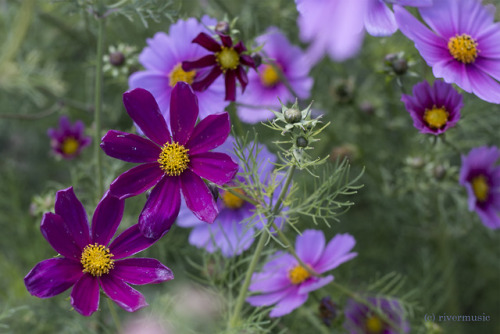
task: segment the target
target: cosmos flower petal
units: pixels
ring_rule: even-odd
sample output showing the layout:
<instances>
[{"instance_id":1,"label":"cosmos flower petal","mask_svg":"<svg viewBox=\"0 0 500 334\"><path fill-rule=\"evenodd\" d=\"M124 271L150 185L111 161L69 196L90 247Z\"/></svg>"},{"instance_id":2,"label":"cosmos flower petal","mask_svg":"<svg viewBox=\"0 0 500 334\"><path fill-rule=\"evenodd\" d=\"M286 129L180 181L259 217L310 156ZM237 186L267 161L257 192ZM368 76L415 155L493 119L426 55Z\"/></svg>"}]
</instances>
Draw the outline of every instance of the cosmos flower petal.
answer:
<instances>
[{"instance_id":1,"label":"cosmos flower petal","mask_svg":"<svg viewBox=\"0 0 500 334\"><path fill-rule=\"evenodd\" d=\"M153 284L165 281L172 280L174 276L171 270L156 259L146 258L129 258L114 262L115 267L112 272L112 276L122 280L127 283L136 285Z\"/></svg>"},{"instance_id":2,"label":"cosmos flower petal","mask_svg":"<svg viewBox=\"0 0 500 334\"><path fill-rule=\"evenodd\" d=\"M196 96L193 92L189 84L182 82L178 82L172 91L170 102L170 125L171 127L173 140L181 145L185 145L194 129L199 113L198 100Z\"/></svg>"},{"instance_id":3,"label":"cosmos flower petal","mask_svg":"<svg viewBox=\"0 0 500 334\"><path fill-rule=\"evenodd\" d=\"M251 284L249 287L249 291L265 293L268 293L282 290L286 288L290 285L290 280L288 276L284 274L278 274L272 273L265 272L261 273L254 273L252 277Z\"/></svg>"},{"instance_id":4,"label":"cosmos flower petal","mask_svg":"<svg viewBox=\"0 0 500 334\"><path fill-rule=\"evenodd\" d=\"M193 172L202 177L219 185L222 185L232 180L238 171L238 164L234 162L230 156L224 153L216 152L205 152L194 155L190 157L191 161L190 162L189 167Z\"/></svg>"},{"instance_id":5,"label":"cosmos flower petal","mask_svg":"<svg viewBox=\"0 0 500 334\"><path fill-rule=\"evenodd\" d=\"M433 73L435 77L443 78L447 83L455 83L464 90L471 93L473 89L470 80L466 65L459 62L457 62L452 59L445 59L445 60L435 63L433 67Z\"/></svg>"},{"instance_id":6,"label":"cosmos flower petal","mask_svg":"<svg viewBox=\"0 0 500 334\"><path fill-rule=\"evenodd\" d=\"M141 88L136 88L123 94L123 102L128 114L146 136L160 146L170 141L170 133L165 120L161 113L156 100L150 92Z\"/></svg>"},{"instance_id":7,"label":"cosmos flower petal","mask_svg":"<svg viewBox=\"0 0 500 334\"><path fill-rule=\"evenodd\" d=\"M500 43L497 42L500 40L500 23L495 23L488 29L484 31L477 37L477 41L480 49L480 56L489 59L494 59L498 61L500 60Z\"/></svg>"},{"instance_id":8,"label":"cosmos flower petal","mask_svg":"<svg viewBox=\"0 0 500 334\"><path fill-rule=\"evenodd\" d=\"M146 163L135 167L125 172L116 178L110 185L110 193L122 199L138 195L149 189L158 183L164 174L157 162L152 163Z\"/></svg>"},{"instance_id":9,"label":"cosmos flower petal","mask_svg":"<svg viewBox=\"0 0 500 334\"><path fill-rule=\"evenodd\" d=\"M300 285L298 292L300 294L306 294L313 291L317 290L333 281L334 277L332 275L328 275L328 276L316 278L312 278L306 281Z\"/></svg>"},{"instance_id":10,"label":"cosmos flower petal","mask_svg":"<svg viewBox=\"0 0 500 334\"><path fill-rule=\"evenodd\" d=\"M491 103L500 104L500 82L496 81L485 73L479 70L475 67L469 67L468 72L473 93L483 100Z\"/></svg>"},{"instance_id":11,"label":"cosmos flower petal","mask_svg":"<svg viewBox=\"0 0 500 334\"><path fill-rule=\"evenodd\" d=\"M500 81L500 56L498 60L493 59L481 58L480 58L475 61L474 66L479 70L490 75L490 76L498 81Z\"/></svg>"},{"instance_id":12,"label":"cosmos flower petal","mask_svg":"<svg viewBox=\"0 0 500 334\"><path fill-rule=\"evenodd\" d=\"M368 33L373 36L388 36L393 34L398 28L394 15L384 2L377 0L370 0L366 3L368 4L364 20L365 27Z\"/></svg>"},{"instance_id":13,"label":"cosmos flower petal","mask_svg":"<svg viewBox=\"0 0 500 334\"><path fill-rule=\"evenodd\" d=\"M161 151L160 147L155 144L151 141L137 135L114 130L110 130L102 139L100 146L108 156L128 162L136 163L153 162L157 161Z\"/></svg>"},{"instance_id":14,"label":"cosmos flower petal","mask_svg":"<svg viewBox=\"0 0 500 334\"><path fill-rule=\"evenodd\" d=\"M248 55L242 54L244 55L240 55L240 62L245 65L251 67L255 68L255 63L253 59L253 58Z\"/></svg>"},{"instance_id":15,"label":"cosmos flower petal","mask_svg":"<svg viewBox=\"0 0 500 334\"><path fill-rule=\"evenodd\" d=\"M147 69L150 70L165 71L166 62L164 61L165 57L168 57L168 49L170 42L169 37L166 33L162 32L157 32L153 38L148 38L147 41L148 47L144 48L142 52L140 53L139 58L140 63ZM131 74L133 75L138 72Z\"/></svg>"},{"instance_id":16,"label":"cosmos flower petal","mask_svg":"<svg viewBox=\"0 0 500 334\"><path fill-rule=\"evenodd\" d=\"M93 314L98 309L99 305L99 298L100 294L99 285L99 280L95 277L88 274L85 274L77 281L73 288L70 296L71 298L71 304L77 312L85 316L89 316Z\"/></svg>"},{"instance_id":17,"label":"cosmos flower petal","mask_svg":"<svg viewBox=\"0 0 500 334\"><path fill-rule=\"evenodd\" d=\"M131 89L137 88L141 88L145 89L151 93L156 97L157 103L160 96L169 89L169 81L164 72L148 71L140 71L138 72L134 72L129 78L128 82Z\"/></svg>"},{"instance_id":18,"label":"cosmos flower petal","mask_svg":"<svg viewBox=\"0 0 500 334\"><path fill-rule=\"evenodd\" d=\"M115 277L112 275L105 275L100 278L101 285L103 290L109 298L110 298L123 309L129 312L134 312L148 305L143 295L138 291L132 288L120 279Z\"/></svg>"},{"instance_id":19,"label":"cosmos flower petal","mask_svg":"<svg viewBox=\"0 0 500 334\"><path fill-rule=\"evenodd\" d=\"M209 88L214 82L222 73L221 69L217 66L214 66L211 70L206 72L198 78L193 82L192 87L195 91L199 91L202 92Z\"/></svg>"},{"instance_id":20,"label":"cosmos flower petal","mask_svg":"<svg viewBox=\"0 0 500 334\"><path fill-rule=\"evenodd\" d=\"M227 70L225 76L225 85L226 89L225 100L228 101L235 101L236 97L236 74L235 70Z\"/></svg>"},{"instance_id":21,"label":"cosmos flower petal","mask_svg":"<svg viewBox=\"0 0 500 334\"><path fill-rule=\"evenodd\" d=\"M282 290L267 294L251 296L245 300L253 306L268 306L273 304L279 301L289 294L295 290L296 290L296 288L292 286Z\"/></svg>"},{"instance_id":22,"label":"cosmos flower petal","mask_svg":"<svg viewBox=\"0 0 500 334\"><path fill-rule=\"evenodd\" d=\"M272 310L269 315L271 317L280 317L284 315L288 314L300 306L305 303L308 297L308 294L301 294L297 293L295 294L289 294L276 304L276 305Z\"/></svg>"},{"instance_id":23,"label":"cosmos flower petal","mask_svg":"<svg viewBox=\"0 0 500 334\"><path fill-rule=\"evenodd\" d=\"M222 34L218 34L220 38L223 45L228 48L233 46L233 42L231 37L227 35Z\"/></svg>"},{"instance_id":24,"label":"cosmos flower petal","mask_svg":"<svg viewBox=\"0 0 500 334\"><path fill-rule=\"evenodd\" d=\"M483 224L487 227L491 229L496 229L500 228L500 212L493 207L489 206L483 209L477 208L476 211L480 218Z\"/></svg>"},{"instance_id":25,"label":"cosmos flower petal","mask_svg":"<svg viewBox=\"0 0 500 334\"><path fill-rule=\"evenodd\" d=\"M43 215L40 228L42 234L52 247L60 254L67 258L79 261L82 250L76 243L72 234L71 234L67 225L59 215L49 212Z\"/></svg>"},{"instance_id":26,"label":"cosmos flower petal","mask_svg":"<svg viewBox=\"0 0 500 334\"><path fill-rule=\"evenodd\" d=\"M235 50L239 53L241 53L247 51L247 49L241 41L239 41L234 47ZM244 55L240 55L240 59L241 57L242 56ZM248 55L247 57L249 57Z\"/></svg>"},{"instance_id":27,"label":"cosmos flower petal","mask_svg":"<svg viewBox=\"0 0 500 334\"><path fill-rule=\"evenodd\" d=\"M242 89L242 93L244 93L246 86L247 88L248 82L248 77L246 71L240 65L236 71L236 77L238 80L240 84Z\"/></svg>"},{"instance_id":28,"label":"cosmos flower petal","mask_svg":"<svg viewBox=\"0 0 500 334\"><path fill-rule=\"evenodd\" d=\"M25 286L31 295L41 298L48 298L60 294L75 284L84 274L80 262L75 261L65 258L52 258L40 262L28 273L24 279Z\"/></svg>"},{"instance_id":29,"label":"cosmos flower petal","mask_svg":"<svg viewBox=\"0 0 500 334\"><path fill-rule=\"evenodd\" d=\"M358 255L356 253L349 253L355 245L355 239L351 235L347 234L337 234L327 245L323 254L316 264L314 268L319 274L332 269Z\"/></svg>"},{"instance_id":30,"label":"cosmos flower petal","mask_svg":"<svg viewBox=\"0 0 500 334\"><path fill-rule=\"evenodd\" d=\"M296 251L298 256L306 263L314 266L324 252L325 240L323 232L318 230L305 230L302 234L301 238L297 238L296 245Z\"/></svg>"},{"instance_id":31,"label":"cosmos flower petal","mask_svg":"<svg viewBox=\"0 0 500 334\"><path fill-rule=\"evenodd\" d=\"M139 225L135 224L124 231L117 237L113 241L109 246L110 252L114 255L112 259L118 260L135 254L144 250L153 244L157 240L149 238L146 238L140 231Z\"/></svg>"},{"instance_id":32,"label":"cosmos flower petal","mask_svg":"<svg viewBox=\"0 0 500 334\"><path fill-rule=\"evenodd\" d=\"M199 34L198 34L192 42L200 45L206 49L213 52L218 52L222 49L220 45L217 41L207 34L203 32Z\"/></svg>"},{"instance_id":33,"label":"cosmos flower petal","mask_svg":"<svg viewBox=\"0 0 500 334\"><path fill-rule=\"evenodd\" d=\"M187 207L196 215L196 217L205 222L212 223L217 216L218 210L211 192L201 178L190 170L186 169L180 176L181 183L181 187ZM206 152L214 154L217 152ZM207 168L203 167L204 171Z\"/></svg>"},{"instance_id":34,"label":"cosmos flower petal","mask_svg":"<svg viewBox=\"0 0 500 334\"><path fill-rule=\"evenodd\" d=\"M206 152L222 145L226 140L231 130L231 126L228 113L224 112L224 113L209 115L197 124L189 140L186 145L190 155L195 155L202 152Z\"/></svg>"},{"instance_id":35,"label":"cosmos flower petal","mask_svg":"<svg viewBox=\"0 0 500 334\"><path fill-rule=\"evenodd\" d=\"M92 227L91 229L93 242L102 245L108 245L110 240L114 235L123 217L124 205L124 200L120 200L119 198L112 195L107 191L99 203L94 213L92 221Z\"/></svg>"},{"instance_id":36,"label":"cosmos flower petal","mask_svg":"<svg viewBox=\"0 0 500 334\"><path fill-rule=\"evenodd\" d=\"M190 71L195 69L202 68L215 65L217 64L216 59L216 57L212 54L208 55L206 55L194 61L183 61L182 64L182 69L185 71Z\"/></svg>"},{"instance_id":37,"label":"cosmos flower petal","mask_svg":"<svg viewBox=\"0 0 500 334\"><path fill-rule=\"evenodd\" d=\"M75 195L72 187L68 188L57 192L55 202L55 213L60 216L64 221L68 232L73 238L79 248L82 249L90 243L90 237L89 224L87 219L87 215L83 206Z\"/></svg>"}]
</instances>

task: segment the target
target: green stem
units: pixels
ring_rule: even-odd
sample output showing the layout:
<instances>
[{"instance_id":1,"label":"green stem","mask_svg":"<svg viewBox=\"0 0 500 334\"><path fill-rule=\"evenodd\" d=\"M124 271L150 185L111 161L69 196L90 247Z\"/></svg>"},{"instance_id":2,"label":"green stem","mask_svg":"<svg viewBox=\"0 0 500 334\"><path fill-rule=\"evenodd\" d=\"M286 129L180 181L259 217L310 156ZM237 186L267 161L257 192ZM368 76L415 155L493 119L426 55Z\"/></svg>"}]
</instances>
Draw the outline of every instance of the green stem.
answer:
<instances>
[{"instance_id":1,"label":"green stem","mask_svg":"<svg viewBox=\"0 0 500 334\"><path fill-rule=\"evenodd\" d=\"M107 304L109 309L114 323L116 327L117 333L121 333L122 331L121 325L114 305L110 298L106 298Z\"/></svg>"},{"instance_id":2,"label":"green stem","mask_svg":"<svg viewBox=\"0 0 500 334\"><path fill-rule=\"evenodd\" d=\"M102 164L100 144L101 140L101 121L102 99L102 91L103 73L102 69L103 65L103 50L104 28L104 18L98 17L98 31L97 48L96 63L95 86L95 100L94 118L95 124L94 145L96 166L97 184L97 198L100 199L104 192L104 188L102 170Z\"/></svg>"}]
</instances>

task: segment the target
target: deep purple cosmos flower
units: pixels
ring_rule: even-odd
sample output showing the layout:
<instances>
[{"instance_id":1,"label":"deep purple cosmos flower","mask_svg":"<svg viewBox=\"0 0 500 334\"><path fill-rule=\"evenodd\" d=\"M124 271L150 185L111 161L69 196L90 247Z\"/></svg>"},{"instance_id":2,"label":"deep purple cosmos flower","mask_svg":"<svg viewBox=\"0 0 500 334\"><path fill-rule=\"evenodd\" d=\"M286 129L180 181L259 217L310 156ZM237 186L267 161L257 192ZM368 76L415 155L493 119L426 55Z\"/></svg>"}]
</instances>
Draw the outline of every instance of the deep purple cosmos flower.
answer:
<instances>
[{"instance_id":1,"label":"deep purple cosmos flower","mask_svg":"<svg viewBox=\"0 0 500 334\"><path fill-rule=\"evenodd\" d=\"M396 19L400 29L407 37L414 41L416 47L428 65L433 67L434 77L442 78L449 83L454 83L466 91L473 93L483 100L493 103L500 103L500 42L500 23L494 23L494 9L489 6L483 7L478 0L440 0L434 2L433 6L419 9L421 16L430 29L421 23L404 9L398 6L394 7Z\"/></svg>"},{"instance_id":2,"label":"deep purple cosmos flower","mask_svg":"<svg viewBox=\"0 0 500 334\"><path fill-rule=\"evenodd\" d=\"M129 77L129 88L143 88L149 91L155 98L168 124L170 115L169 111L171 91L177 82L181 81L191 84L198 78L203 76L207 70L198 70L184 71L181 66L183 61L194 60L210 53L204 48L191 42L200 32L210 33L206 26L216 25L217 21L204 15L200 24L196 19L180 20L170 26L169 33L159 32L155 34L153 38L147 40L148 45L139 56L139 61L147 70L136 72ZM195 91L200 106L199 115L201 119L211 114L222 112L228 104L224 99L224 83L221 77L204 91Z\"/></svg>"},{"instance_id":3,"label":"deep purple cosmos flower","mask_svg":"<svg viewBox=\"0 0 500 334\"><path fill-rule=\"evenodd\" d=\"M253 275L249 290L253 292L261 292L262 294L249 297L247 301L254 306L267 306L277 304L270 313L270 317L279 317L289 313L300 306L307 300L309 292L319 289L334 279L332 275L319 278L310 275L308 271L298 263L292 255L282 252L277 252L270 261L265 264L262 272ZM325 239L322 231L316 230L305 230L302 235L297 237L295 248L297 254L303 262L316 272L320 274L333 269L356 256L358 254L349 251L355 246L355 239L350 234L338 234L325 246Z\"/></svg>"},{"instance_id":4,"label":"deep purple cosmos flower","mask_svg":"<svg viewBox=\"0 0 500 334\"><path fill-rule=\"evenodd\" d=\"M388 36L393 34L398 28L394 14L389 8L388 5L390 3L403 6L422 7L432 6L433 0L368 0L367 3L364 21L365 28L368 33L373 36Z\"/></svg>"},{"instance_id":5,"label":"deep purple cosmos flower","mask_svg":"<svg viewBox=\"0 0 500 334\"><path fill-rule=\"evenodd\" d=\"M305 58L303 51L298 47L291 44L283 33L278 28L272 27L267 30L265 34L258 37L255 40L258 45L264 45L261 52L268 63L259 66L257 72L252 71L248 74L249 82L246 92L238 98L238 102L242 104L238 109L238 117L245 122L251 123L255 123L269 119L275 115L269 109L280 108L280 99L283 104L295 101L295 98L305 99L309 97L311 88L313 84L313 79L309 77L309 73L311 66ZM297 95L296 98L280 79L279 75L273 66L269 63L271 63L280 69L283 75ZM246 108L245 104L251 106Z\"/></svg>"},{"instance_id":6,"label":"deep purple cosmos flower","mask_svg":"<svg viewBox=\"0 0 500 334\"><path fill-rule=\"evenodd\" d=\"M469 210L476 211L484 225L491 229L495 229L500 228L500 166L495 164L500 158L500 149L494 146L491 147L483 146L471 150L466 156L462 156L462 164L459 181L461 185L467 189Z\"/></svg>"},{"instance_id":7,"label":"deep purple cosmos flower","mask_svg":"<svg viewBox=\"0 0 500 334\"><path fill-rule=\"evenodd\" d=\"M403 310L398 301L384 298L375 298L369 297L366 301L386 316L390 320L390 324L385 321L373 310L366 305L362 303L357 302L352 299L348 300L344 313L345 317L344 327L349 334L393 334L408 333L410 329L408 322L403 319Z\"/></svg>"},{"instance_id":8,"label":"deep purple cosmos flower","mask_svg":"<svg viewBox=\"0 0 500 334\"><path fill-rule=\"evenodd\" d=\"M217 203L219 210L219 214L213 224L208 224L204 223L197 218L182 203L177 222L178 226L192 228L189 238L189 243L199 248L203 248L210 253L220 250L223 256L228 257L232 257L240 254L252 245L256 228L262 228L262 224L256 223L262 218L258 216L253 217L255 209L254 205L227 191L221 191ZM271 174L274 167L273 163L276 162L276 157L263 146L255 160L259 162L258 173L261 184L265 185L270 182ZM216 150L229 154L236 160L238 159L233 153L233 146L234 140L230 136L227 141ZM281 189L279 186L274 192L275 197L274 202L276 201ZM236 176L235 179L244 184L245 182L243 176ZM241 188L234 188L234 191L245 194ZM233 180L227 184L236 186L239 184ZM281 226L281 219L277 217L276 223ZM240 174L244 172L243 166L240 166L239 170Z\"/></svg>"},{"instance_id":9,"label":"deep purple cosmos flower","mask_svg":"<svg viewBox=\"0 0 500 334\"><path fill-rule=\"evenodd\" d=\"M82 121L78 120L72 126L67 116L64 115L59 118L59 128L57 129L50 128L47 133L51 140L51 145L53 152L65 159L71 159L79 155L82 149L89 145L91 141L90 137L84 135L84 125Z\"/></svg>"},{"instance_id":10,"label":"deep purple cosmos flower","mask_svg":"<svg viewBox=\"0 0 500 334\"><path fill-rule=\"evenodd\" d=\"M401 100L410 114L414 122L414 126L422 133L428 133L436 135L443 133L449 128L454 126L460 118L460 110L463 106L462 95L455 90L452 85L439 81L435 81L432 88L427 81L416 84L413 88L413 96L403 94Z\"/></svg>"},{"instance_id":11,"label":"deep purple cosmos flower","mask_svg":"<svg viewBox=\"0 0 500 334\"><path fill-rule=\"evenodd\" d=\"M150 140L136 135L113 130L109 131L102 139L101 147L107 155L121 160L142 164L122 174L110 184L110 192L122 199L140 194L154 186L139 218L139 223L142 233L148 238L158 238L168 231L178 214L181 201L181 188L187 206L200 220L212 223L219 212L211 192L201 177L220 185L224 184L232 179L237 172L238 166L227 154L209 151L221 145L226 139L230 131L230 121L227 113L209 115L195 126L198 116L198 104L196 96L187 83L178 82L172 91L170 102L170 122L171 134L154 98L148 91L138 88L124 94L123 99L126 110L132 119Z\"/></svg>"},{"instance_id":12,"label":"deep purple cosmos flower","mask_svg":"<svg viewBox=\"0 0 500 334\"><path fill-rule=\"evenodd\" d=\"M71 294L71 303L75 310L85 316L89 316L97 310L99 305L100 286L106 295L126 311L133 312L148 305L143 295L128 284L139 285L163 282L174 278L171 270L155 259L145 258L125 258L148 248L155 240L143 237L137 224L127 229L110 242L122 219L124 207L124 202L108 193L102 198L95 211L90 229L85 210L71 187L57 192L55 202L55 213L44 213L41 224L41 232L53 248L62 256L45 260L37 264L24 279L27 290L33 295L40 298L48 298L59 294L73 286Z\"/></svg>"},{"instance_id":13,"label":"deep purple cosmos flower","mask_svg":"<svg viewBox=\"0 0 500 334\"><path fill-rule=\"evenodd\" d=\"M248 82L248 78L243 65L255 68L255 64L253 60L249 55L243 54L247 49L241 41L234 45L231 37L218 32L221 44L205 32L201 32L192 42L200 45L204 48L212 52L212 54L207 55L193 61L183 61L182 68L185 72L207 67L212 67L204 75L196 78L192 85L194 91L205 91L222 73L225 78L225 100L230 101L234 101L236 97L236 78L240 82L243 93Z\"/></svg>"}]
</instances>

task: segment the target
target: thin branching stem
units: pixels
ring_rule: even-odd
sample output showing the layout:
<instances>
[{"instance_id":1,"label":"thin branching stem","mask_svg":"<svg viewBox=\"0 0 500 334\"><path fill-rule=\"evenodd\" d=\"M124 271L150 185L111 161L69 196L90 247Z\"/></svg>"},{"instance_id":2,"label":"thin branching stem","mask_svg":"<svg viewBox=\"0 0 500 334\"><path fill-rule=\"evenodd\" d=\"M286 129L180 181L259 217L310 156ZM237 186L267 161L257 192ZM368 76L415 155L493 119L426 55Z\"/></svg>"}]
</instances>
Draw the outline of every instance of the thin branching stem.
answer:
<instances>
[{"instance_id":1,"label":"thin branching stem","mask_svg":"<svg viewBox=\"0 0 500 334\"><path fill-rule=\"evenodd\" d=\"M104 29L104 18L97 18L98 26L98 33L97 46L96 63L95 86L95 99L94 120L95 124L94 143L94 150L96 166L97 184L97 198L100 199L104 192L104 187L102 169L102 164L100 144L101 140L101 119L102 101L103 63L103 51Z\"/></svg>"}]
</instances>

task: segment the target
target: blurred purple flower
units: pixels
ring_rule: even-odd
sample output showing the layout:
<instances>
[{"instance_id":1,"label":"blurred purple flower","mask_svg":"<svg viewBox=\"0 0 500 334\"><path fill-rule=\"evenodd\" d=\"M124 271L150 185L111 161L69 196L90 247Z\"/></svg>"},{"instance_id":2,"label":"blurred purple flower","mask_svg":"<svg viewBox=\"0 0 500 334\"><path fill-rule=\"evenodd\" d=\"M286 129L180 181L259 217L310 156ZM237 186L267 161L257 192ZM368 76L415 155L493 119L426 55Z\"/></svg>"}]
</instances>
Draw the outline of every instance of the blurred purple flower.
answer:
<instances>
[{"instance_id":1,"label":"blurred purple flower","mask_svg":"<svg viewBox=\"0 0 500 334\"><path fill-rule=\"evenodd\" d=\"M269 64L263 64L258 67L258 73L253 71L248 74L249 82L246 92L237 101L244 105L238 107L238 117L245 122L251 123L255 123L272 118L275 115L268 109L273 109L280 108L279 98L283 104L294 102L295 98L283 82L281 82L279 75L275 69ZM311 88L313 84L313 79L308 76L310 71L310 66L304 57L303 51L298 47L291 44L283 33L277 27L272 27L267 30L265 34L258 37L255 40L258 45L263 45L262 53L264 54L264 58L271 62L279 68L290 85L300 99L305 99L309 97ZM243 106L248 105L252 107Z\"/></svg>"},{"instance_id":2,"label":"blurred purple flower","mask_svg":"<svg viewBox=\"0 0 500 334\"><path fill-rule=\"evenodd\" d=\"M435 81L432 88L427 81L416 84L413 88L413 96L403 94L401 99L404 103L407 110L410 114L414 122L414 127L418 129L421 133L428 133L436 135L443 133L449 128L454 126L460 118L460 110L463 106L463 100L462 95L455 90L452 85L439 81Z\"/></svg>"},{"instance_id":3,"label":"blurred purple flower","mask_svg":"<svg viewBox=\"0 0 500 334\"><path fill-rule=\"evenodd\" d=\"M344 327L349 334L393 334L408 333L410 329L408 322L403 319L403 310L398 301L384 298L371 298L367 298L367 302L384 314L398 328L395 328L382 319L372 310L365 304L357 302L352 299L348 300L344 313L345 317Z\"/></svg>"},{"instance_id":4,"label":"blurred purple flower","mask_svg":"<svg viewBox=\"0 0 500 334\"><path fill-rule=\"evenodd\" d=\"M283 252L277 252L270 261L265 264L262 272L253 274L252 281L249 290L253 292L259 292L263 294L248 297L247 301L254 306L267 306L277 304L270 313L270 317L279 317L289 313L303 304L307 300L309 292L319 289L334 279L332 275L321 277L311 276L307 270L299 264L297 260L291 255ZM300 259L316 272L320 274L333 269L356 256L358 254L349 251L355 246L355 239L350 234L338 234L325 246L324 232L317 230L305 230L302 235L297 237L295 248L296 252Z\"/></svg>"},{"instance_id":5,"label":"blurred purple flower","mask_svg":"<svg viewBox=\"0 0 500 334\"><path fill-rule=\"evenodd\" d=\"M145 258L124 258L140 252L153 244L154 240L143 237L137 224L125 230L110 243L122 219L125 203L107 192L98 205L92 219L92 226L90 230L85 210L71 187L57 192L55 203L55 213L44 213L40 228L43 235L54 249L63 256L45 260L37 264L27 275L24 280L26 287L30 294L40 298L48 298L59 294L73 286L71 294L71 303L75 310L85 316L89 316L98 309L99 303L100 285L106 295L126 311L133 312L148 305L143 295L128 284L140 285L164 282L174 278L171 270L155 259Z\"/></svg>"},{"instance_id":6,"label":"blurred purple flower","mask_svg":"<svg viewBox=\"0 0 500 334\"><path fill-rule=\"evenodd\" d=\"M169 111L171 91L177 82L182 81L191 85L197 78L204 76L206 70L184 72L181 66L183 61L197 59L208 54L205 49L191 42L200 32L210 33L206 26L215 25L217 21L204 15L200 24L196 19L180 20L170 26L169 33L159 32L155 34L153 38L147 40L148 46L144 48L140 55L139 60L146 70L133 73L129 79L129 88L143 88L151 92L158 104L160 109L168 125L170 115ZM223 100L224 88L224 82L220 79L214 82L209 88L203 91L194 91L200 103L199 117L202 119L211 114L222 112L229 103Z\"/></svg>"},{"instance_id":7,"label":"blurred purple flower","mask_svg":"<svg viewBox=\"0 0 500 334\"><path fill-rule=\"evenodd\" d=\"M500 149L494 146L491 147L484 146L476 148L473 148L466 156L462 156L462 164L459 181L461 185L467 189L469 199L468 204L470 211L476 211L484 225L491 229L495 229L500 228L500 166L494 164L500 159Z\"/></svg>"},{"instance_id":8,"label":"blurred purple flower","mask_svg":"<svg viewBox=\"0 0 500 334\"><path fill-rule=\"evenodd\" d=\"M82 149L89 145L91 141L90 137L84 135L84 130L85 128L83 122L78 119L72 126L67 116L64 115L59 118L59 128L57 129L52 128L48 129L47 133L51 140L51 147L54 152L55 153L65 159L71 159L79 155Z\"/></svg>"},{"instance_id":9,"label":"blurred purple flower","mask_svg":"<svg viewBox=\"0 0 500 334\"><path fill-rule=\"evenodd\" d=\"M230 121L227 113L209 115L195 126L198 116L198 104L196 96L189 85L181 81L177 83L172 92L170 103L170 122L171 134L154 98L148 91L140 88L124 93L123 100L128 114L149 139L136 135L113 130L109 131L102 139L101 147L107 155L124 161L142 164L122 174L110 184L110 193L123 199L140 194L154 187L139 217L139 223L142 233L148 238L159 238L168 231L178 215L181 201L181 188L188 208L201 220L212 223L219 212L211 192L201 177L220 185L231 180L237 172L238 166L227 154L209 151L224 143L230 131Z\"/></svg>"},{"instance_id":10,"label":"blurred purple flower","mask_svg":"<svg viewBox=\"0 0 500 334\"><path fill-rule=\"evenodd\" d=\"M234 45L231 37L218 32L217 34L221 40L221 44L206 33L202 32L192 40L193 43L198 44L212 53L193 61L183 61L182 68L185 71L190 71L201 68L211 67L210 71L205 72L203 75L196 78L192 85L193 89L197 91L204 91L210 87L214 81L222 74L225 76L225 101L233 101L236 99L236 78L240 82L243 93L248 82L248 78L243 66L244 65L255 68L255 64L253 59L249 55L243 54L247 49L241 41Z\"/></svg>"},{"instance_id":11,"label":"blurred purple flower","mask_svg":"<svg viewBox=\"0 0 500 334\"><path fill-rule=\"evenodd\" d=\"M442 78L449 83L454 83L466 91L473 93L483 100L493 103L500 103L500 42L500 23L494 23L494 9L492 5L482 6L481 1L473 0L441 0L435 2L433 6L419 9L421 16L430 29L420 22L403 8L398 6L394 7L396 20L403 34L412 40L424 59L433 69L434 76Z\"/></svg>"}]
</instances>

